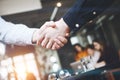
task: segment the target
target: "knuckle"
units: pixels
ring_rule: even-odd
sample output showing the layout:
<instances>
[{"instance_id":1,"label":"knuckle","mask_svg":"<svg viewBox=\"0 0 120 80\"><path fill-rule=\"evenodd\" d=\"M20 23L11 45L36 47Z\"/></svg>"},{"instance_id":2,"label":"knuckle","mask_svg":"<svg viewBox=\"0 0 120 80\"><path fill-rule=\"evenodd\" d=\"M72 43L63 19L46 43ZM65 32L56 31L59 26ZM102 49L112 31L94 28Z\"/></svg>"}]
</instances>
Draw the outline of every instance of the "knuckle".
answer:
<instances>
[{"instance_id":1,"label":"knuckle","mask_svg":"<svg viewBox=\"0 0 120 80\"><path fill-rule=\"evenodd\" d=\"M54 23L54 21L50 21L50 23Z\"/></svg>"},{"instance_id":2,"label":"knuckle","mask_svg":"<svg viewBox=\"0 0 120 80\"><path fill-rule=\"evenodd\" d=\"M48 25L49 24L48 20L46 23L45 21L45 25Z\"/></svg>"}]
</instances>

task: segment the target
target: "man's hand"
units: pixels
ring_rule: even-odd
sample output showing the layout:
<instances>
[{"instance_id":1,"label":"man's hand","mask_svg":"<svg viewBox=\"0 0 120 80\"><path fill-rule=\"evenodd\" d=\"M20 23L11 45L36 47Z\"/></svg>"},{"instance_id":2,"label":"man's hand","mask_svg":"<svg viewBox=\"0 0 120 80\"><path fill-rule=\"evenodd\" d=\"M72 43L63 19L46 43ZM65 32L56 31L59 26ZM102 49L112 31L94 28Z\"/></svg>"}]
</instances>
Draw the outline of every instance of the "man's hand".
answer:
<instances>
[{"instance_id":1,"label":"man's hand","mask_svg":"<svg viewBox=\"0 0 120 80\"><path fill-rule=\"evenodd\" d=\"M54 49L58 49L64 46L65 43L66 45L67 41L66 37L70 36L69 35L69 28L66 23L65 23L63 19L59 19L61 20L55 22L55 25L54 30L52 27L50 31L50 27L48 30L46 29L45 39L43 40L41 44L43 47L50 48L54 50Z\"/></svg>"},{"instance_id":2,"label":"man's hand","mask_svg":"<svg viewBox=\"0 0 120 80\"><path fill-rule=\"evenodd\" d=\"M49 27L53 27L54 28L55 27L55 23L52 21L48 22L45 23L45 24L41 26L41 28L37 30L33 33L32 42L38 44L36 45L40 45L41 41L42 43L43 38L45 35L46 34L41 32L43 32Z\"/></svg>"},{"instance_id":3,"label":"man's hand","mask_svg":"<svg viewBox=\"0 0 120 80\"><path fill-rule=\"evenodd\" d=\"M52 47L55 42L56 39L60 44L55 45L60 47L64 46L65 43L67 43L67 40L65 36L61 34L61 31L60 33L58 29L49 27L50 28L48 28L44 31L45 35L43 41L41 42L41 46L47 48L52 48Z\"/></svg>"},{"instance_id":4,"label":"man's hand","mask_svg":"<svg viewBox=\"0 0 120 80\"><path fill-rule=\"evenodd\" d=\"M66 37L68 37L69 31L69 29L63 20L62 19L56 22L50 21L51 22L46 22L39 30L35 31L34 35L33 36L33 41L37 43L37 44L42 46L43 47L51 49L58 49L64 46L65 43L67 43L67 41Z\"/></svg>"},{"instance_id":5,"label":"man's hand","mask_svg":"<svg viewBox=\"0 0 120 80\"><path fill-rule=\"evenodd\" d=\"M69 32L70 32L70 30L67 24L64 22L63 18L61 18L60 20L55 22L57 30L58 29L61 35L64 35L64 37L69 37ZM63 44L61 42L63 42L63 41L60 41L60 40L63 40L61 36L58 36L57 39L54 39L55 43L53 44L52 49L59 49L60 47L64 46L65 43ZM59 40L59 41L58 40ZM67 43L67 42L66 42Z\"/></svg>"}]
</instances>

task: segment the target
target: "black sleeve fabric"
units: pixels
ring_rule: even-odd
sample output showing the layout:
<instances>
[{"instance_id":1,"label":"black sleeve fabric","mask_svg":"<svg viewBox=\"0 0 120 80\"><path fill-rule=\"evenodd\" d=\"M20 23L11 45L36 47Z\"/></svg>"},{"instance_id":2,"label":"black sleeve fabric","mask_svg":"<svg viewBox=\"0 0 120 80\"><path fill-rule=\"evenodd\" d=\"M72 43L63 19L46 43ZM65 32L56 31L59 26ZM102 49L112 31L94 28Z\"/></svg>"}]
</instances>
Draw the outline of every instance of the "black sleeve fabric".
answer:
<instances>
[{"instance_id":1,"label":"black sleeve fabric","mask_svg":"<svg viewBox=\"0 0 120 80\"><path fill-rule=\"evenodd\" d=\"M77 31L80 27L81 29L81 25L82 26L89 21L92 20L105 10L107 8L115 1L113 0L77 0L75 4L74 3L73 7L71 7L68 11L63 17L63 19L65 22L69 27L71 31ZM77 26L75 25L78 24ZM79 28L78 26L79 24Z\"/></svg>"}]
</instances>

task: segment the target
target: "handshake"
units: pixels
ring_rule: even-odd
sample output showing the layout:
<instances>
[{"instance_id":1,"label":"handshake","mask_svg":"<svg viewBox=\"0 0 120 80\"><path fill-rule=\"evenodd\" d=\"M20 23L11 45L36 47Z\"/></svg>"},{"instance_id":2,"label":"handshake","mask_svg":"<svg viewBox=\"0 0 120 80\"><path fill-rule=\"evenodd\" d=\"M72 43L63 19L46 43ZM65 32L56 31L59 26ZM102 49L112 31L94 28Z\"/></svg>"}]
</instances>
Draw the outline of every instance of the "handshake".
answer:
<instances>
[{"instance_id":1,"label":"handshake","mask_svg":"<svg viewBox=\"0 0 120 80\"><path fill-rule=\"evenodd\" d=\"M63 19L59 19L61 20L55 22L51 21L47 22L41 26L41 28L35 31L33 35L32 42L34 42L38 45L40 45L45 48L55 50L60 48L64 46L64 44L68 43L67 42L67 39L65 38L69 37L69 32L70 32L69 28L66 23L65 23Z\"/></svg>"}]
</instances>

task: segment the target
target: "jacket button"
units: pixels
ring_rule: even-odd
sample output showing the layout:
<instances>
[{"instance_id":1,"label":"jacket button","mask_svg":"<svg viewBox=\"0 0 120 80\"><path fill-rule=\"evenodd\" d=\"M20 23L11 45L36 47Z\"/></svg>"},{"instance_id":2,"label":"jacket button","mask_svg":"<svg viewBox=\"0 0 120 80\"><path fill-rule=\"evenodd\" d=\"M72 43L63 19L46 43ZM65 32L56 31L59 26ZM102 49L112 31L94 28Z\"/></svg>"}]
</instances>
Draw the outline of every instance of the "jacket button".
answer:
<instances>
[{"instance_id":1,"label":"jacket button","mask_svg":"<svg viewBox=\"0 0 120 80\"><path fill-rule=\"evenodd\" d=\"M96 15L96 12L94 10L93 15Z\"/></svg>"},{"instance_id":2,"label":"jacket button","mask_svg":"<svg viewBox=\"0 0 120 80\"><path fill-rule=\"evenodd\" d=\"M81 26L79 24L75 24L75 27L78 28Z\"/></svg>"}]
</instances>

